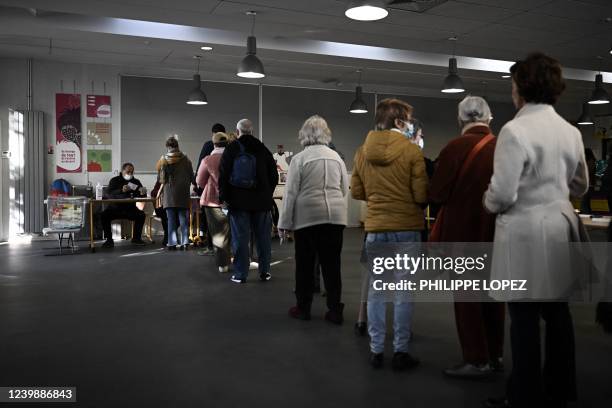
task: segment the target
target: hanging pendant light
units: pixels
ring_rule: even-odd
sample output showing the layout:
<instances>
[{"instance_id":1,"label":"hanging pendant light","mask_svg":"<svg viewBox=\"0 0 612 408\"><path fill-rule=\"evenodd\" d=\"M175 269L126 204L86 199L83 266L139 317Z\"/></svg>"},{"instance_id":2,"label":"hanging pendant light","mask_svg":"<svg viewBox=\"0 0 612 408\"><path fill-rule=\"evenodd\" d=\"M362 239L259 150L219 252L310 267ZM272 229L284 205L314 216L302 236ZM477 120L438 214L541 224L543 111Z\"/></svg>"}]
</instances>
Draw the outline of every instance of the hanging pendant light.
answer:
<instances>
[{"instance_id":1,"label":"hanging pendant light","mask_svg":"<svg viewBox=\"0 0 612 408\"><path fill-rule=\"evenodd\" d=\"M610 96L603 86L603 77L601 73L596 75L595 84L595 88L588 102L590 104L607 104L611 102Z\"/></svg>"},{"instance_id":2,"label":"hanging pendant light","mask_svg":"<svg viewBox=\"0 0 612 408\"><path fill-rule=\"evenodd\" d=\"M245 13L253 18L251 34L247 40L247 54L243 59L239 67L237 75L244 78L257 79L265 77L263 65L256 55L256 38L254 35L255 17L257 12L251 11Z\"/></svg>"},{"instance_id":3,"label":"hanging pendant light","mask_svg":"<svg viewBox=\"0 0 612 408\"><path fill-rule=\"evenodd\" d=\"M193 77L194 84L194 88L190 92L187 99L186 103L190 105L204 105L208 104L206 94L202 91L201 86L201 78L199 74L199 69L201 56L194 56L197 60L197 73Z\"/></svg>"},{"instance_id":4,"label":"hanging pendant light","mask_svg":"<svg viewBox=\"0 0 612 408\"><path fill-rule=\"evenodd\" d=\"M368 112L368 108L366 102L363 100L361 82L361 69L356 72L359 73L359 84L356 88L355 97L354 101L351 104L349 110L350 113L360 114Z\"/></svg>"},{"instance_id":5,"label":"hanging pendant light","mask_svg":"<svg viewBox=\"0 0 612 408\"><path fill-rule=\"evenodd\" d=\"M375 21L387 17L388 11L385 6L387 5L382 1L370 0L369 1L364 1L352 1L347 9L346 8L345 14L348 18L359 21Z\"/></svg>"},{"instance_id":6,"label":"hanging pendant light","mask_svg":"<svg viewBox=\"0 0 612 408\"><path fill-rule=\"evenodd\" d=\"M449 59L449 63L448 74L444 80L443 85L441 92L444 93L460 93L465 92L465 87L461 79L458 74L458 70L457 61L455 57L455 49L456 45L457 37L452 37L448 39L453 42L453 57Z\"/></svg>"},{"instance_id":7,"label":"hanging pendant light","mask_svg":"<svg viewBox=\"0 0 612 408\"><path fill-rule=\"evenodd\" d=\"M460 93L465 92L465 88L463 83L461 79L458 74L457 59L453 57L449 59L449 67L448 74L444 80L443 85L441 92L446 93Z\"/></svg>"},{"instance_id":8,"label":"hanging pendant light","mask_svg":"<svg viewBox=\"0 0 612 408\"><path fill-rule=\"evenodd\" d=\"M584 126L593 125L594 123L590 113L590 107L588 102L584 102L583 105L581 114L577 121L577 125Z\"/></svg>"}]
</instances>

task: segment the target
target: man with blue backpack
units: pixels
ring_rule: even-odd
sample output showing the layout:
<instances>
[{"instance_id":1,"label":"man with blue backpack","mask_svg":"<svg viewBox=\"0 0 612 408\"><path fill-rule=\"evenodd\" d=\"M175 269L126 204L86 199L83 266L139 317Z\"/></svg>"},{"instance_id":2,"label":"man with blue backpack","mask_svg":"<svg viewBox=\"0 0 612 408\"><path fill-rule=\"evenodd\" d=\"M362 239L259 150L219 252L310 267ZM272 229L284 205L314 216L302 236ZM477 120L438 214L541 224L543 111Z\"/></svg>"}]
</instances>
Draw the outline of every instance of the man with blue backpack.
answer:
<instances>
[{"instance_id":1,"label":"man with blue backpack","mask_svg":"<svg viewBox=\"0 0 612 408\"><path fill-rule=\"evenodd\" d=\"M262 282L270 281L271 237L271 210L273 203L273 193L278 181L278 174L275 161L271 153L261 141L253 136L253 123L247 119L241 119L237 125L238 139L227 146L221 158L219 180L219 193L220 201L226 204L229 211L232 245L232 251L234 255L232 282L237 283L246 283L250 262L249 257L249 245L252 232L257 246L259 277Z\"/></svg>"}]
</instances>

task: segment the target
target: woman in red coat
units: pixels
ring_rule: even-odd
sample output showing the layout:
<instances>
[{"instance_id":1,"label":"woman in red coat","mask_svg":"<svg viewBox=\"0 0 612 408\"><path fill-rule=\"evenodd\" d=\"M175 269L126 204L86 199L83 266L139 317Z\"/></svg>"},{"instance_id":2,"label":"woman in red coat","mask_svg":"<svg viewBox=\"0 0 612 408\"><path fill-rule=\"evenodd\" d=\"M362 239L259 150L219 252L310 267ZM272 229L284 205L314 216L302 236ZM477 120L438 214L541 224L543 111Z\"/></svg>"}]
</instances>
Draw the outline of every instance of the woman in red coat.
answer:
<instances>
[{"instance_id":1,"label":"woman in red coat","mask_svg":"<svg viewBox=\"0 0 612 408\"><path fill-rule=\"evenodd\" d=\"M483 195L487 188L493 172L493 159L496 141L491 132L489 124L492 118L490 109L485 99L470 95L458 104L458 119L462 135L454 139L443 149L438 158L438 163L430 184L429 202L442 205L443 217L439 217L439 234L436 240L444 242L492 242L494 237L495 223L495 216L486 212L482 204ZM503 303L489 302L460 302L456 301L454 305L458 334L463 353L463 362L457 366L444 370L446 375L458 378L481 378L503 369L502 360L503 352L505 311ZM471 154L473 159L466 162Z\"/></svg>"}]
</instances>

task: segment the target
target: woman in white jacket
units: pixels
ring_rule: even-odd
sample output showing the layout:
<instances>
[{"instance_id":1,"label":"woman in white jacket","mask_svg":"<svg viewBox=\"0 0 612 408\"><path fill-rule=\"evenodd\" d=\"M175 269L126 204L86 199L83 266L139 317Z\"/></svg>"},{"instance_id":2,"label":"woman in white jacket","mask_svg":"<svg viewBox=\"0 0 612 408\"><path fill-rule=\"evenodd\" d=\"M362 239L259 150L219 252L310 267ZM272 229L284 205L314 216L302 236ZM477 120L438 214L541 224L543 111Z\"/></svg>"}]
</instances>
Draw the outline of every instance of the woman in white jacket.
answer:
<instances>
[{"instance_id":1,"label":"woman in white jacket","mask_svg":"<svg viewBox=\"0 0 612 408\"><path fill-rule=\"evenodd\" d=\"M341 301L341 256L344 228L347 222L348 175L344 162L337 153L327 146L331 141L331 132L326 122L322 117L316 115L307 119L299 132L299 141L305 149L293 157L289 167L278 227L282 237L288 231L294 231L296 271L296 282L295 291L297 304L288 311L291 317L303 320L309 320L314 288L314 276L315 259L318 257L327 293L327 305L329 310L325 316L326 320L336 324L343 323L343 309L344 305Z\"/></svg>"},{"instance_id":2,"label":"woman in white jacket","mask_svg":"<svg viewBox=\"0 0 612 408\"><path fill-rule=\"evenodd\" d=\"M588 190L588 173L581 133L557 114L553 106L565 87L560 64L550 57L538 53L530 55L512 66L512 99L519 113L501 129L495 151L493 176L484 197L484 205L491 212L497 214L491 279L515 279L526 280L526 291L498 291L489 293L497 300L507 301L511 320L512 370L505 400L488 400L488 406L503 406L524 407L549 406L561 407L576 397L575 364L575 349L572 319L567 300L576 281L569 257L569 243L576 240L578 224L569 196L579 197ZM546 322L546 334L544 367L541 369L540 318Z\"/></svg>"}]
</instances>

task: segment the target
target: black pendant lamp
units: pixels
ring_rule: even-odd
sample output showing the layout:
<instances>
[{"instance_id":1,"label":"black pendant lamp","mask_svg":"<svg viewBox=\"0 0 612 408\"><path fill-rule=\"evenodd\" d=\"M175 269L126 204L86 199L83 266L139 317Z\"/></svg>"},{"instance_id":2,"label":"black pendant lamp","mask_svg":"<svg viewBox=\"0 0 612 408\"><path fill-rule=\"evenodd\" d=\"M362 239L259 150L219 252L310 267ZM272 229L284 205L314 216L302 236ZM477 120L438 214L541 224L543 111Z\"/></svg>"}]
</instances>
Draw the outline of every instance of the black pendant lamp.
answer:
<instances>
[{"instance_id":1,"label":"black pendant lamp","mask_svg":"<svg viewBox=\"0 0 612 408\"><path fill-rule=\"evenodd\" d=\"M581 114L577 121L577 124L581 126L587 126L595 124L590 113L590 107L588 102L584 102L583 105Z\"/></svg>"},{"instance_id":2,"label":"black pendant lamp","mask_svg":"<svg viewBox=\"0 0 612 408\"><path fill-rule=\"evenodd\" d=\"M448 39L453 42L453 57L449 58L449 63L448 74L444 80L443 85L441 92L444 93L460 93L465 92L465 87L461 79L458 74L458 70L457 61L455 57L455 48L457 37L452 37Z\"/></svg>"},{"instance_id":3,"label":"black pendant lamp","mask_svg":"<svg viewBox=\"0 0 612 408\"><path fill-rule=\"evenodd\" d=\"M590 104L598 105L599 104L607 104L611 102L610 96L603 86L603 75L600 73L596 75L595 82L595 88L588 102Z\"/></svg>"},{"instance_id":4,"label":"black pendant lamp","mask_svg":"<svg viewBox=\"0 0 612 408\"><path fill-rule=\"evenodd\" d=\"M188 97L186 103L190 105L204 105L208 104L206 94L202 91L201 86L201 78L199 74L199 69L201 56L194 56L197 60L197 73L193 76L194 88L189 92Z\"/></svg>"},{"instance_id":5,"label":"black pendant lamp","mask_svg":"<svg viewBox=\"0 0 612 408\"><path fill-rule=\"evenodd\" d=\"M359 114L366 113L368 112L368 108L366 103L363 99L361 83L361 69L356 72L359 73L359 85L356 87L355 98L351 104L349 110L350 113Z\"/></svg>"},{"instance_id":6,"label":"black pendant lamp","mask_svg":"<svg viewBox=\"0 0 612 408\"><path fill-rule=\"evenodd\" d=\"M237 76L244 78L255 79L264 78L265 76L263 65L256 55L256 38L254 34L255 19L256 13L255 11L250 11L246 13L253 18L251 34L247 40L247 54L241 62L237 74Z\"/></svg>"}]
</instances>

